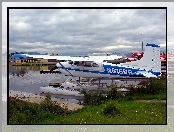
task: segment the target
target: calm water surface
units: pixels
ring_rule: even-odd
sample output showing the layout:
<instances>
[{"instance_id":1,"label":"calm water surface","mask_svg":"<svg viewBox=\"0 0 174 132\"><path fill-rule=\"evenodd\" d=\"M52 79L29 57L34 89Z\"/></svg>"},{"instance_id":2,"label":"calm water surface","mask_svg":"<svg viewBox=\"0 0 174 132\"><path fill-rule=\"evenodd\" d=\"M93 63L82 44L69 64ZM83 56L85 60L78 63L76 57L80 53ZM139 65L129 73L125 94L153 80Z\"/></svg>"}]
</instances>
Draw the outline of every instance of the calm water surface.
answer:
<instances>
[{"instance_id":1,"label":"calm water surface","mask_svg":"<svg viewBox=\"0 0 174 132\"><path fill-rule=\"evenodd\" d=\"M40 70L42 70L42 68L38 67L23 67L19 66L17 67L9 67L9 90L25 92L28 93L39 94L41 93L40 88L42 86L48 86L50 82L58 82L63 81L68 78L61 74L40 74ZM68 98L68 101L76 103L77 102L76 98L78 97L69 96L59 95L50 95L53 97L58 97L56 98L67 100Z\"/></svg>"}]
</instances>

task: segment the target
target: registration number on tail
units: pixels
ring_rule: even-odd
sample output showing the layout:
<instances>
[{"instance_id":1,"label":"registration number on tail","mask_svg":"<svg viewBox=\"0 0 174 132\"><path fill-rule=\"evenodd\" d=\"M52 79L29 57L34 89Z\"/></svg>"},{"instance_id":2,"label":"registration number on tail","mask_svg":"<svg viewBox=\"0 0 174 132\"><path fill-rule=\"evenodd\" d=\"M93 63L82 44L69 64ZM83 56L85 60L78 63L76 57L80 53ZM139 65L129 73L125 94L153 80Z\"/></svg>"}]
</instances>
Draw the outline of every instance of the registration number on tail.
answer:
<instances>
[{"instance_id":1,"label":"registration number on tail","mask_svg":"<svg viewBox=\"0 0 174 132\"><path fill-rule=\"evenodd\" d=\"M130 74L128 75L133 75L132 70L122 69L111 68L107 68L107 72L109 73L122 74L126 74L124 75Z\"/></svg>"}]
</instances>

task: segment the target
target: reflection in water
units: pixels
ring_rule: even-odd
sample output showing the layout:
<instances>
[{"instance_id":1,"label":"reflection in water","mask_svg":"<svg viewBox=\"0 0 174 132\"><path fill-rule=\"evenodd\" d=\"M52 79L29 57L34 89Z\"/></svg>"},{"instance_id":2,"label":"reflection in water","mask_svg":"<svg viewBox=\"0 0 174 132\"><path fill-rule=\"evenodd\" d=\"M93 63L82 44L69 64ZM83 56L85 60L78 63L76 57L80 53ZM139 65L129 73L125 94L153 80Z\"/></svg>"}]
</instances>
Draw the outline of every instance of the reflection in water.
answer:
<instances>
[{"instance_id":1,"label":"reflection in water","mask_svg":"<svg viewBox=\"0 0 174 132\"><path fill-rule=\"evenodd\" d=\"M48 86L50 82L58 82L66 80L68 77L65 76L61 74L40 74L40 70L46 70L50 69L55 66L46 66L42 67L36 66L38 67L19 66L15 66L17 67L9 67L9 90L18 91L29 93L38 94L39 96L41 92L40 89L41 86ZM61 100L68 100L69 102L78 103L78 101L79 100L75 99L79 97L68 96L58 95L52 95L50 96L55 97Z\"/></svg>"},{"instance_id":2,"label":"reflection in water","mask_svg":"<svg viewBox=\"0 0 174 132\"><path fill-rule=\"evenodd\" d=\"M22 77L27 73L30 71L34 71L49 70L51 69L55 66L10 66L9 69L9 74L13 76L18 76L18 77L22 76Z\"/></svg>"}]
</instances>

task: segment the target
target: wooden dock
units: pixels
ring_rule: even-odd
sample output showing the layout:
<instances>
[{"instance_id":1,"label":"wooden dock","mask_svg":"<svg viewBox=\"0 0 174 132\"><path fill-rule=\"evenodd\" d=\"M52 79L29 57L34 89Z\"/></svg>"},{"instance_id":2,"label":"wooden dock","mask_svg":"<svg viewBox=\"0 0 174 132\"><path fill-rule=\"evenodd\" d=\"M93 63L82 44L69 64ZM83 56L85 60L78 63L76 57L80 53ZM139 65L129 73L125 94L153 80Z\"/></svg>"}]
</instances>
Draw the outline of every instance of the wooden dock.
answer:
<instances>
[{"instance_id":1,"label":"wooden dock","mask_svg":"<svg viewBox=\"0 0 174 132\"><path fill-rule=\"evenodd\" d=\"M62 73L58 70L53 70L51 73L50 70L42 70L41 69L40 74L58 74Z\"/></svg>"},{"instance_id":2,"label":"wooden dock","mask_svg":"<svg viewBox=\"0 0 174 132\"><path fill-rule=\"evenodd\" d=\"M63 82L52 82L54 83L49 83L49 86L58 87L60 87Z\"/></svg>"}]
</instances>

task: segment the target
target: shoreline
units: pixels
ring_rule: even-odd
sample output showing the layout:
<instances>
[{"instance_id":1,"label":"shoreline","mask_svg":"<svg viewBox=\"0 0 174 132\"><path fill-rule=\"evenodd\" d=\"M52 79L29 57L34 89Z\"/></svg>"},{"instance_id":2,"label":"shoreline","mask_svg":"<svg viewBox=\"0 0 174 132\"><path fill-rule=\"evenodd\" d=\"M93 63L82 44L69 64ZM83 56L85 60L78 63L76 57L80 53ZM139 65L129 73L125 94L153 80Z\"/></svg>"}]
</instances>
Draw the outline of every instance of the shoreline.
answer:
<instances>
[{"instance_id":1,"label":"shoreline","mask_svg":"<svg viewBox=\"0 0 174 132\"><path fill-rule=\"evenodd\" d=\"M29 93L18 91L8 91L10 92L9 95L10 97L14 97L18 96L20 100L21 100L33 103L39 103L45 99L47 97L31 93ZM52 96L51 100L55 102L60 104L60 106L64 108L66 107L70 110L75 110L79 108L81 108L84 106L82 105L81 105L74 103L66 101L62 101L56 98L53 98Z\"/></svg>"}]
</instances>

